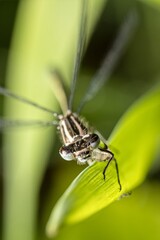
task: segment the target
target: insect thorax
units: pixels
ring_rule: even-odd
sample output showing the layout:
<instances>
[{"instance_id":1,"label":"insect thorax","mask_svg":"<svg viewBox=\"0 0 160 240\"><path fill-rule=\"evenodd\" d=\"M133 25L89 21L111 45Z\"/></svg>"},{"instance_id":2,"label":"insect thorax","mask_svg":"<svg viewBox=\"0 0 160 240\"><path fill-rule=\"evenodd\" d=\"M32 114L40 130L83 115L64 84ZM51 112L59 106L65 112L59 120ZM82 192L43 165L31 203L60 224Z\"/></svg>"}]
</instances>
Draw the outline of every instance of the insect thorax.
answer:
<instances>
[{"instance_id":1,"label":"insect thorax","mask_svg":"<svg viewBox=\"0 0 160 240\"><path fill-rule=\"evenodd\" d=\"M62 157L63 158L68 161L75 160L77 160L77 163L81 164L85 164L86 162L97 161L103 161L111 159L113 157L107 149L108 149L107 145L103 142L103 150L100 143L101 141L98 135L90 131L78 117L75 113L69 112L65 116L61 116L60 118L59 127L60 133L62 137L63 142L63 146L60 148L59 152Z\"/></svg>"},{"instance_id":2,"label":"insect thorax","mask_svg":"<svg viewBox=\"0 0 160 240\"><path fill-rule=\"evenodd\" d=\"M80 119L77 115L77 114L70 112L69 110L66 115L67 116L60 116L59 126L60 134L62 138L63 143L65 146L71 144L82 137L89 133L89 130Z\"/></svg>"},{"instance_id":3,"label":"insect thorax","mask_svg":"<svg viewBox=\"0 0 160 240\"><path fill-rule=\"evenodd\" d=\"M86 163L87 159L91 157L91 147L92 143L94 146L95 142L95 141L99 143L99 137L90 132L88 128L86 127L82 121L77 115L77 114L71 112L67 112L66 116L62 116L60 117L59 126L60 134L62 138L63 144L59 151L61 156L66 160L70 161L75 159L79 163L84 164L82 163Z\"/></svg>"}]
</instances>

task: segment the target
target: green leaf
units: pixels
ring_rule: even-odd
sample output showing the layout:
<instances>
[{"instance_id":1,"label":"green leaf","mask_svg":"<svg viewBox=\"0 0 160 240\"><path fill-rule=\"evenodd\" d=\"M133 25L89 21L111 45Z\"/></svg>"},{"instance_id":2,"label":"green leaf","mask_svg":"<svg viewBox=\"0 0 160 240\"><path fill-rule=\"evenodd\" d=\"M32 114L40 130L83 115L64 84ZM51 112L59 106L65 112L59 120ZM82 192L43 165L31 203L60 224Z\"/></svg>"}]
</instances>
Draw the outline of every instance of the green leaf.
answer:
<instances>
[{"instance_id":1,"label":"green leaf","mask_svg":"<svg viewBox=\"0 0 160 240\"><path fill-rule=\"evenodd\" d=\"M57 203L52 212L46 228L47 234L51 236L55 235L62 224L69 223L75 223L88 217L107 206L125 193L131 190L140 184L145 179L155 155L160 137L160 126L159 122L160 116L160 85L147 94L133 105L122 118L119 123L118 123L109 140L110 147L113 151L118 162L121 182L122 186L122 190L120 193L115 169L114 162L108 167L106 174L106 180L104 181L102 173L106 163L104 162L100 163L96 163L88 167L82 172L79 175L72 183Z\"/></svg>"}]
</instances>

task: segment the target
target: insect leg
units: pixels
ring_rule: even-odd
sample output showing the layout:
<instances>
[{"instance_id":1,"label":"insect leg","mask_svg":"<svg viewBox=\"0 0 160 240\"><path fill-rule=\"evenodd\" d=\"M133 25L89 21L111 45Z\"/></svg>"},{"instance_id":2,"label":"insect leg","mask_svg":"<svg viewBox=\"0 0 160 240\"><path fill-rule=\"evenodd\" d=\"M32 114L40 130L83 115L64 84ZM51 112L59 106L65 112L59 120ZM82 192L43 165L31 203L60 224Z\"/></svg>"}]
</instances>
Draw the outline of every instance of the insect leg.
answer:
<instances>
[{"instance_id":1,"label":"insect leg","mask_svg":"<svg viewBox=\"0 0 160 240\"><path fill-rule=\"evenodd\" d=\"M49 121L33 120L18 120L14 119L10 120L11 119L0 118L0 132L4 132L2 131L12 128L12 129L16 128L29 127L44 127L42 128L46 127L53 126L58 126L58 122L56 121Z\"/></svg>"},{"instance_id":2,"label":"insect leg","mask_svg":"<svg viewBox=\"0 0 160 240\"><path fill-rule=\"evenodd\" d=\"M91 80L86 92L83 97L79 105L77 112L80 113L80 112L86 103L95 97L95 96L108 80L109 80L112 73L115 68L118 61L123 54L127 45L127 44L131 38L131 37L134 32L135 28L137 24L137 14L134 10L128 14L124 22L121 27L118 35L111 49L104 59L100 68Z\"/></svg>"},{"instance_id":3,"label":"insect leg","mask_svg":"<svg viewBox=\"0 0 160 240\"><path fill-rule=\"evenodd\" d=\"M112 160L112 157L107 163L107 164L104 169L103 172L103 177L105 181L106 178L106 171L109 165Z\"/></svg>"},{"instance_id":4,"label":"insect leg","mask_svg":"<svg viewBox=\"0 0 160 240\"><path fill-rule=\"evenodd\" d=\"M80 30L78 38L78 40L76 52L76 56L75 58L73 72L71 84L71 90L69 100L69 109L72 110L72 106L73 100L75 94L76 86L77 79L80 66L83 54L83 52L86 40L86 33L87 13L87 1L85 0L83 0L82 3L81 15Z\"/></svg>"},{"instance_id":5,"label":"insect leg","mask_svg":"<svg viewBox=\"0 0 160 240\"><path fill-rule=\"evenodd\" d=\"M29 100L28 99L18 95L14 93L13 93L7 89L0 86L0 95L2 95L6 97L10 97L26 104L30 105L34 107L42 110L46 112L50 113L55 117L57 118L58 117L58 113L51 110L47 108L40 105L39 104Z\"/></svg>"},{"instance_id":6,"label":"insect leg","mask_svg":"<svg viewBox=\"0 0 160 240\"><path fill-rule=\"evenodd\" d=\"M119 170L117 161L114 157L113 159L115 163L116 170L117 176L117 180L119 185L120 191L122 190L122 186L120 181Z\"/></svg>"},{"instance_id":7,"label":"insect leg","mask_svg":"<svg viewBox=\"0 0 160 240\"><path fill-rule=\"evenodd\" d=\"M120 192L122 188L122 186L120 181L119 170L117 160L115 159L113 153L107 150L107 152L111 154L112 156L108 161L106 166L105 167L103 171L103 177L105 181L106 177L106 171L111 161L114 160L115 164L116 171L118 184L119 184Z\"/></svg>"}]
</instances>

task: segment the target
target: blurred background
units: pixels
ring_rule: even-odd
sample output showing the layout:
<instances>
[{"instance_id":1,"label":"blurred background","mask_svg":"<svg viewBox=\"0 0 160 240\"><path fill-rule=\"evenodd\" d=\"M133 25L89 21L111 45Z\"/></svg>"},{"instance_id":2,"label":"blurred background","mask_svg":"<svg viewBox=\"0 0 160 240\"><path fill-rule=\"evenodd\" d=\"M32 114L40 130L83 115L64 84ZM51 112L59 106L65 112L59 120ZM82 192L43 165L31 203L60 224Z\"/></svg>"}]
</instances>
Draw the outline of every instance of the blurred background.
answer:
<instances>
[{"instance_id":1,"label":"blurred background","mask_svg":"<svg viewBox=\"0 0 160 240\"><path fill-rule=\"evenodd\" d=\"M138 24L109 81L91 102L87 103L83 110L82 114L92 126L99 130L107 139L118 120L133 102L153 87L159 82L160 66L160 1L146 0L119 1L115 0L90 0L88 9L87 24L88 31L87 36L88 44L84 57L78 82L74 106L75 111L77 106L85 91L90 80L96 71L115 40L119 29L130 9L136 9L138 16ZM42 105L59 112L60 110L48 83L50 69L55 67L60 70L68 88L71 79L80 18L80 1L69 0L65 1L51 0L14 1L1 0L0 5L0 85L8 88L19 95L26 97ZM45 226L53 206L72 181L85 166L77 166L75 162L69 163L62 160L57 152L61 145L55 127L43 128L26 127L22 128L18 127L13 129L9 128L2 131L0 141L1 145L0 152L0 228L3 240L26 240L38 239L43 240L47 239L45 232ZM75 225L63 227L56 239L69 239L73 237L77 239L160 239L160 209L159 205L160 199L160 170L158 156L150 171L146 180L141 186L134 190L131 196L114 203L102 211L80 223ZM52 120L52 115L11 99L6 99L0 95L0 114L3 118L27 120Z\"/></svg>"}]
</instances>

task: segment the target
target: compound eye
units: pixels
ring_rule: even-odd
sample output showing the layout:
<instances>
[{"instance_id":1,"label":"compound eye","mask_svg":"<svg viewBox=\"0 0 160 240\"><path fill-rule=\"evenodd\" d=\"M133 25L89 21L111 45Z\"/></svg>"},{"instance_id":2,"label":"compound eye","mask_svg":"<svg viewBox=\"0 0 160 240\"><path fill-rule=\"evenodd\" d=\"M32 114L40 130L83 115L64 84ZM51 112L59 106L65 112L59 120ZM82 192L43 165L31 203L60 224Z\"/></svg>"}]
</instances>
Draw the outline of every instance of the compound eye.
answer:
<instances>
[{"instance_id":1,"label":"compound eye","mask_svg":"<svg viewBox=\"0 0 160 240\"><path fill-rule=\"evenodd\" d=\"M64 146L65 147L61 147L59 151L60 154L63 159L67 161L71 161L75 159L75 158L73 154L70 149Z\"/></svg>"},{"instance_id":2,"label":"compound eye","mask_svg":"<svg viewBox=\"0 0 160 240\"><path fill-rule=\"evenodd\" d=\"M92 148L96 148L99 144L100 143L100 139L98 135L96 134L92 134L91 140L90 144Z\"/></svg>"}]
</instances>

